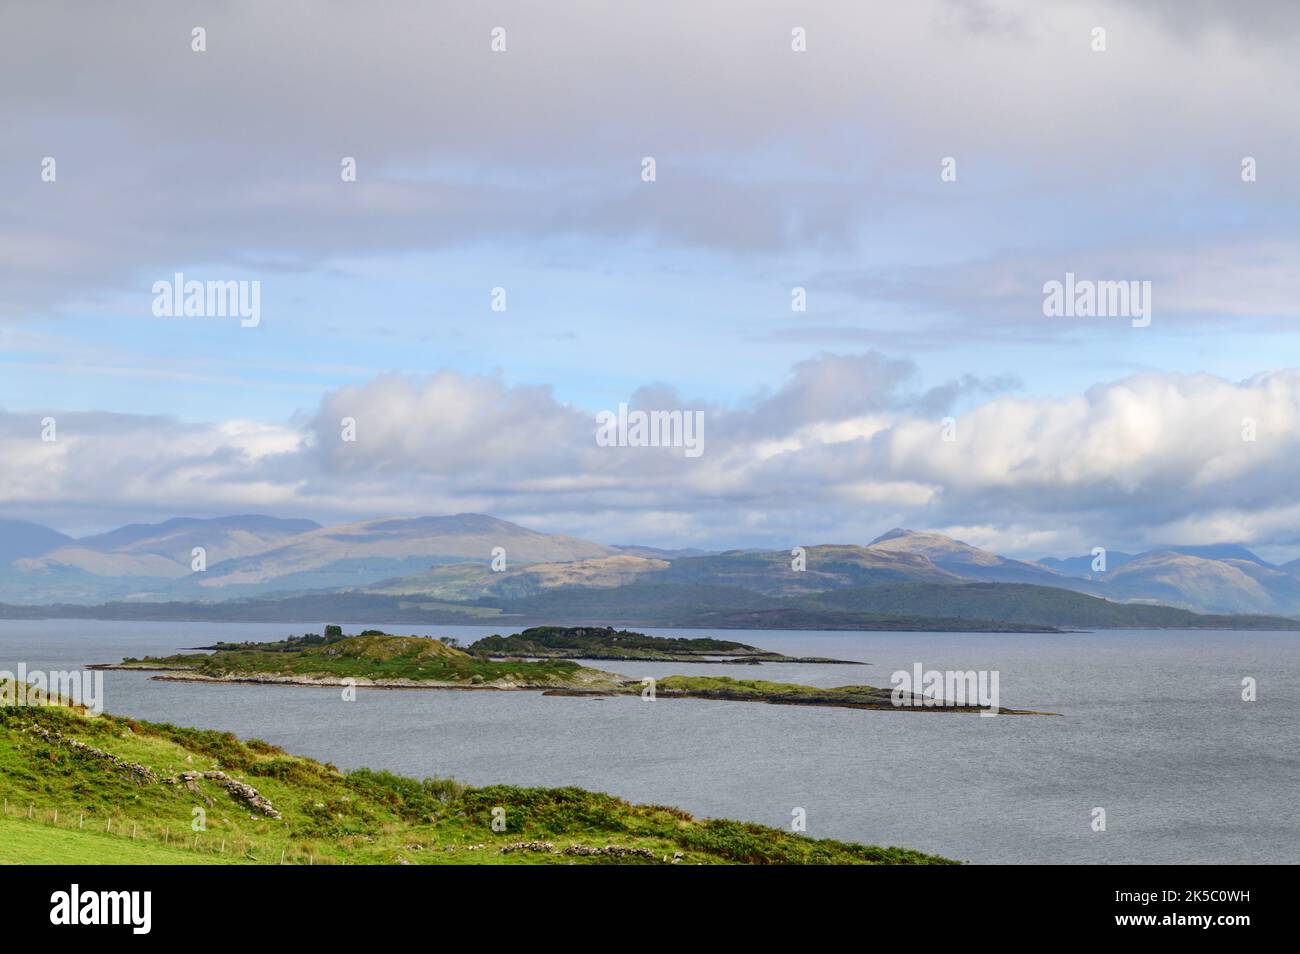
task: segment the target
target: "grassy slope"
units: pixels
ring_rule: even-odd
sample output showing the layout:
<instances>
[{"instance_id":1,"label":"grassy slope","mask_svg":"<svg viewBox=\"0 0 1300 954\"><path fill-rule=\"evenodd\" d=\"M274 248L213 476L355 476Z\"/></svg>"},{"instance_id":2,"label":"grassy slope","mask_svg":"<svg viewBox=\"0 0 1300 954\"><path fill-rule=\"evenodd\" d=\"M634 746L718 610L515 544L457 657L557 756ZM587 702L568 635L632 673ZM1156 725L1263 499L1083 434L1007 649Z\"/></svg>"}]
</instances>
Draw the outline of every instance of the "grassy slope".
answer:
<instances>
[{"instance_id":1,"label":"grassy slope","mask_svg":"<svg viewBox=\"0 0 1300 954\"><path fill-rule=\"evenodd\" d=\"M573 788L543 789L496 786L470 789L448 780L415 780L363 769L348 774L257 741L241 742L229 733L186 729L109 716L91 717L77 709L0 707L0 789L8 808L0 824L4 847L0 860L45 863L235 861L318 864L447 863L662 863L680 853L683 863L945 863L944 859L896 848L878 848L809 838L762 826L723 820L698 820L673 808L633 805L611 796ZM219 770L254 787L284 816L280 820L259 815L215 782L200 778L197 792L159 781L138 781L106 759L67 744L72 739L148 768L160 778L187 771ZM501 852L503 845L550 841L560 852L572 845L642 849L652 856L587 856L527 851ZM190 828L195 806L205 808L207 831L195 834ZM505 808L507 831L494 833L490 825L494 807ZM29 729L34 724L56 734L50 742Z\"/></svg>"},{"instance_id":2,"label":"grassy slope","mask_svg":"<svg viewBox=\"0 0 1300 954\"><path fill-rule=\"evenodd\" d=\"M246 863L240 859L131 839L109 833L79 829L73 823L61 828L43 819L27 820L25 816L0 818L0 864L101 865L176 865Z\"/></svg>"}]
</instances>

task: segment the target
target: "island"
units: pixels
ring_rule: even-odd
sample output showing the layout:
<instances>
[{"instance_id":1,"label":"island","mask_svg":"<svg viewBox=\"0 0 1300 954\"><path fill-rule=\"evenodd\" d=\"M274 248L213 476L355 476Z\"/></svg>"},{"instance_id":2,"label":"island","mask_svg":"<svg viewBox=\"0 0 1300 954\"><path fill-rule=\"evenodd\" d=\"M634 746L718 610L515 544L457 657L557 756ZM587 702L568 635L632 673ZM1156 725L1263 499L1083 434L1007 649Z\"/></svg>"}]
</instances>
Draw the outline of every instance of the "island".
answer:
<instances>
[{"instance_id":1,"label":"island","mask_svg":"<svg viewBox=\"0 0 1300 954\"><path fill-rule=\"evenodd\" d=\"M476 655L494 657L524 657L538 659L556 659L560 658L617 661L626 660L686 663L789 663L865 665L861 662L820 657L792 657L739 642L708 637L662 637L608 627L571 627L541 626L526 629L511 636L494 635L482 638L467 647L467 652Z\"/></svg>"},{"instance_id":2,"label":"island","mask_svg":"<svg viewBox=\"0 0 1300 954\"><path fill-rule=\"evenodd\" d=\"M637 679L582 665L570 658L493 658L457 648L454 639L391 635L371 630L347 637L338 626L328 626L324 635L311 634L264 643L220 643L205 652L188 652L163 657L127 658L116 664L94 664L91 669L156 671L155 679L200 682L253 683L304 686L341 686L383 689L530 690L553 696L600 697L639 695L645 698L696 699L914 712L981 712L977 706L939 704L917 693L899 703L891 690L862 684L827 688L718 676L708 677L670 676ZM999 708L999 715L1053 715L1045 712Z\"/></svg>"}]
</instances>

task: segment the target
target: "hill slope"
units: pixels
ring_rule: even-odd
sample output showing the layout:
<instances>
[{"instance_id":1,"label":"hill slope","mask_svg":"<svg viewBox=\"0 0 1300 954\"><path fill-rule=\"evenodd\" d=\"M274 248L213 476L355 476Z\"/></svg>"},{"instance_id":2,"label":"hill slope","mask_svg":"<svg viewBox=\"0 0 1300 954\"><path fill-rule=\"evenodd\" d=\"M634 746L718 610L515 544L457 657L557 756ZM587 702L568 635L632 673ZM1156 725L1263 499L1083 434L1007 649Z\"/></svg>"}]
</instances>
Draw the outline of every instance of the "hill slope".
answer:
<instances>
[{"instance_id":1,"label":"hill slope","mask_svg":"<svg viewBox=\"0 0 1300 954\"><path fill-rule=\"evenodd\" d=\"M184 859L269 864L697 863L810 864L952 863L916 852L812 839L762 826L723 820L699 820L677 809L633 805L612 796L571 788L466 787L448 779L417 780L362 769L347 774L256 740L242 742L229 733L188 729L54 707L0 707L0 792L9 811L0 821L5 860L35 863L110 861L121 863L179 863ZM493 809L505 808L506 831L492 831ZM191 830L200 809L205 830Z\"/></svg>"},{"instance_id":2,"label":"hill slope","mask_svg":"<svg viewBox=\"0 0 1300 954\"><path fill-rule=\"evenodd\" d=\"M509 522L476 513L447 516L387 518L319 529L296 537L275 548L250 557L227 561L209 570L199 583L206 591L272 585L280 589L363 585L428 569L430 563L490 562L495 548L503 548L507 565L553 563L619 555L613 548L580 539L537 532Z\"/></svg>"},{"instance_id":3,"label":"hill slope","mask_svg":"<svg viewBox=\"0 0 1300 954\"><path fill-rule=\"evenodd\" d=\"M1089 585L1085 582L1065 577L1046 567L1037 564L1007 559L939 533L914 531L896 528L878 537L868 545L874 551L923 557L936 566L965 580L992 582L1034 583L1042 585L1081 588Z\"/></svg>"},{"instance_id":4,"label":"hill slope","mask_svg":"<svg viewBox=\"0 0 1300 954\"><path fill-rule=\"evenodd\" d=\"M808 610L842 613L930 615L967 620L996 620L1013 623L1071 628L1151 628L1300 630L1299 621L1272 616L1199 614L1181 608L1144 604L1118 603L1069 590L1028 584L992 583L971 583L955 585L903 584L843 589L801 599L797 603Z\"/></svg>"},{"instance_id":5,"label":"hill slope","mask_svg":"<svg viewBox=\"0 0 1300 954\"><path fill-rule=\"evenodd\" d=\"M15 560L40 556L65 544L71 542L72 538L46 527L30 522L14 520L0 520L0 567Z\"/></svg>"}]
</instances>

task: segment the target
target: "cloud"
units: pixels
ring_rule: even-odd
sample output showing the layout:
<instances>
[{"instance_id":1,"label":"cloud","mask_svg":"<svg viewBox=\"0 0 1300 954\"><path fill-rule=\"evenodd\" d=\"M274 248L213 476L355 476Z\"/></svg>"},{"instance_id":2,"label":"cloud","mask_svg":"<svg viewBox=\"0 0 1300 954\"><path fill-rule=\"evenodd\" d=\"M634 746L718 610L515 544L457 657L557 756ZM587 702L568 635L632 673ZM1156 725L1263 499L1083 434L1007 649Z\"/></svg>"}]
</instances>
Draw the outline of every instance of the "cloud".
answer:
<instances>
[{"instance_id":1,"label":"cloud","mask_svg":"<svg viewBox=\"0 0 1300 954\"><path fill-rule=\"evenodd\" d=\"M711 545L867 538L893 523L956 528L1015 549L1240 539L1284 544L1300 537L1286 482L1294 441L1295 371L1240 380L1159 372L1116 380L1116 369L1165 361L1163 331L1275 332L1296 316L1300 141L1279 90L1300 88L1295 19L1283 3L930 0L896 4L823 3L812 8L699 0L628 6L585 0L556 5L142 0L131 19L104 5L8 4L0 8L0 104L7 141L0 158L0 336L9 397L38 407L67 392L67 404L126 407L184 407L201 424L160 416L58 411L59 443L39 442L39 414L0 413L0 499L6 509L72 529L152 516L257 509L328 519L384 513L480 510L599 538ZM175 271L284 279L266 290L281 309L258 338L146 325L150 283ZM501 375L487 374L462 305L503 271L514 302L537 302L518 341L566 341L620 355L576 382L548 370L573 349L539 347ZM1041 285L1069 269L1081 276L1154 282L1154 326L1110 348L1110 325L1044 320ZM593 393L641 407L703 411L705 455L595 447ZM641 364L665 369L679 336L689 364L729 360L727 327L737 328L736 364L705 400L629 369L660 328L628 326L659 309L670 343ZM1093 362L1107 381L1079 394L1019 397L1015 371L1044 391ZM303 416L284 421L253 388L328 392ZM1030 367L1029 348L1085 338L1089 354ZM744 361L791 364L785 382L759 390ZM791 283L808 284L812 310L792 323L785 296ZM938 384L902 354L937 351ZM664 283L632 304L618 297L639 280ZM510 52L490 53L488 30L506 26ZM341 157L357 157L359 182L340 182ZM58 158L58 183L39 181L42 157ZM956 415L958 441L940 441L939 418ZM1259 182L1240 181L1242 156L1258 158ZM1203 360L1230 367L1239 353L1226 344ZM808 53L789 50L793 25L808 29ZM958 181L938 181L943 156L958 159ZM190 51L190 29L208 29L208 53ZM644 155L657 157L658 181L639 181ZM1241 417L1256 417L1258 440L1240 441ZM356 418L358 441L339 441L342 418ZM1088 48L1096 25L1108 30L1104 55ZM371 374L399 363L435 374ZM223 410L237 388L241 420Z\"/></svg>"},{"instance_id":2,"label":"cloud","mask_svg":"<svg viewBox=\"0 0 1300 954\"><path fill-rule=\"evenodd\" d=\"M770 257L817 253L857 265L883 244L968 261L988 245L1027 250L1053 240L1063 220L1126 244L1161 217L1170 228L1212 235L1231 222L1285 228L1300 192L1285 171L1300 162L1293 124L1270 91L1300 86L1300 63L1281 43L1284 5L1181 4L1046 4L1024 0L867 5L843 2L795 13L777 4L748 5L742 17L728 0L674 0L648 8L579 0L557 8L431 4L408 0L360 6L244 1L220 4L146 0L129 20L102 6L8 4L0 14L7 54L0 66L0 104L7 121L0 176L9 186L0 214L0 313L14 321L74 303L102 304L188 265L327 269L340 258L441 250L478 241L530 245L567 238ZM1234 164L1246 153L1260 157L1262 202L1243 206ZM508 53L490 53L487 30L499 20L508 29ZM337 174L342 156L357 157L360 181L344 187ZM938 183L939 157L959 158L959 183ZM1099 21L1110 31L1107 54L1089 51L1090 30ZM1257 41L1249 57L1215 30L1216 24ZM795 20L809 32L808 52L792 54L788 37ZM644 154L659 160L659 181L650 186L637 178ZM39 161L48 154L60 162L57 184L39 182ZM208 52L190 51L190 29L200 23L208 30Z\"/></svg>"},{"instance_id":3,"label":"cloud","mask_svg":"<svg viewBox=\"0 0 1300 954\"><path fill-rule=\"evenodd\" d=\"M510 386L497 376L469 376L447 371L419 377L385 375L326 395L317 410L295 425L248 421L188 425L170 418L101 414L58 414L58 443L43 443L36 415L0 413L0 483L10 516L43 517L59 526L181 514L261 510L330 520L404 513L483 511L602 540L676 544L783 546L793 540L863 541L891 524L950 529L1020 552L1105 545L1115 549L1230 540L1282 546L1300 541L1300 508L1294 504L1293 460L1300 451L1300 369L1278 370L1235 383L1207 374L1143 373L1054 399L1002 395L999 383L968 378L937 389L919 389L909 363L869 353L824 356L796 364L784 386L731 407L692 402L662 385L648 385L628 397L632 408L703 411L705 454L692 460L680 448L598 447L594 411L560 402L547 386ZM970 405L956 416L956 440L944 441L939 416L958 394ZM357 441L342 441L344 417L356 419Z\"/></svg>"}]
</instances>

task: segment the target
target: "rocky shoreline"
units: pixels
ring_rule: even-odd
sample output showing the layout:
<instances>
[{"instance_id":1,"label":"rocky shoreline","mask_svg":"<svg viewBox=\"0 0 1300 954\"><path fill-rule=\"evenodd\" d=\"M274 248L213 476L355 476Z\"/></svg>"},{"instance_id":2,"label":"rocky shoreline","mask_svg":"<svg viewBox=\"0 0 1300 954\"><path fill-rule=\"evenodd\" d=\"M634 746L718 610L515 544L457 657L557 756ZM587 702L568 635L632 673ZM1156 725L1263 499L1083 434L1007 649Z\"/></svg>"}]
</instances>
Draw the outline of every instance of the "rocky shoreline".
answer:
<instances>
[{"instance_id":1,"label":"rocky shoreline","mask_svg":"<svg viewBox=\"0 0 1300 954\"><path fill-rule=\"evenodd\" d=\"M454 682L437 680L391 679L374 679L366 677L343 677L328 675L233 674L222 676L213 676L197 673L183 667L110 664L96 664L86 668L94 669L156 672L152 680L204 683L240 683L322 688L334 688L349 687L375 689L437 689L475 691L532 691L556 689L556 684L547 682L516 682L501 680L478 682ZM596 694L610 694L598 690Z\"/></svg>"},{"instance_id":2,"label":"rocky shoreline","mask_svg":"<svg viewBox=\"0 0 1300 954\"><path fill-rule=\"evenodd\" d=\"M913 705L897 705L893 703L891 690L872 687L863 687L870 690L859 693L804 693L774 692L761 695L723 689L684 690L665 688L656 688L655 698L699 699L723 701L756 702L779 705L863 709L880 711L978 713L987 711L981 707L964 705L925 705L923 697L914 696ZM630 682L620 691L583 690L562 688L545 690L542 694L550 696L593 697L639 694L643 687L640 682ZM997 715L1025 715L1060 716L1060 713L998 707Z\"/></svg>"},{"instance_id":3,"label":"rocky shoreline","mask_svg":"<svg viewBox=\"0 0 1300 954\"><path fill-rule=\"evenodd\" d=\"M357 688L391 690L518 691L537 691L546 696L582 698L608 698L641 694L644 688L642 681L619 678L612 685L593 685L589 687L558 686L548 683L511 682L502 680L472 684L430 680L382 679L355 677L255 674L212 676L195 673L175 667L148 668L136 665L100 664L89 668L159 672L151 679L181 682L271 685L307 688ZM923 697L916 696L914 705L894 705L890 689L863 686L863 692L772 692L761 695L725 689L686 690L656 687L655 698L696 699L739 702L757 702L779 705L860 709L883 711L977 713L986 711L977 706L925 705ZM997 714L1059 716L1054 712L1000 708Z\"/></svg>"}]
</instances>

